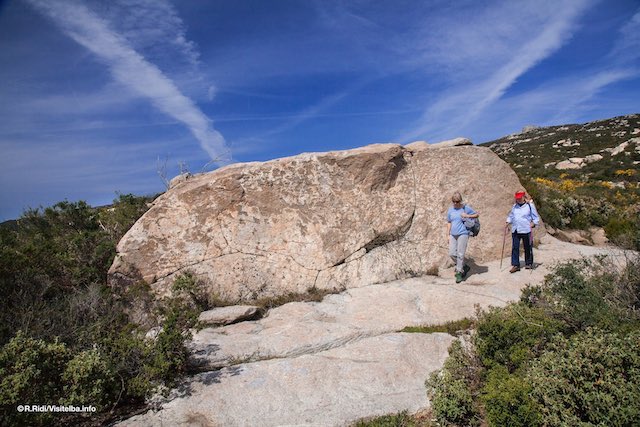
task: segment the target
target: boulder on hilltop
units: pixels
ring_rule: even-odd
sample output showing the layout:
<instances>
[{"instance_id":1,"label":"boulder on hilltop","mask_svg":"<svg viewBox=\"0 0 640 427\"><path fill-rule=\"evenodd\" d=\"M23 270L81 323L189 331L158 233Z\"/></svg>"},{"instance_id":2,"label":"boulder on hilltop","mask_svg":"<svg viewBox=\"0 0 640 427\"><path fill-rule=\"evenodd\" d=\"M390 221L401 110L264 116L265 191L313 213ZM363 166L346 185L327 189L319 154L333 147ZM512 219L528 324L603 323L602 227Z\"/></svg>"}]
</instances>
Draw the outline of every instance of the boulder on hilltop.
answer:
<instances>
[{"instance_id":1,"label":"boulder on hilltop","mask_svg":"<svg viewBox=\"0 0 640 427\"><path fill-rule=\"evenodd\" d=\"M469 139L461 137L458 137L453 139L439 142L431 145L432 148L443 148L450 147L465 146L469 146L473 145L471 141Z\"/></svg>"},{"instance_id":2,"label":"boulder on hilltop","mask_svg":"<svg viewBox=\"0 0 640 427\"><path fill-rule=\"evenodd\" d=\"M431 150L412 150L396 144L376 144L352 150L307 154L265 162L235 164L179 182L154 201L153 205L124 236L117 247L117 256L109 272L109 283L113 286L126 286L142 280L149 284L156 297L168 296L175 276L188 271L198 277L208 291L223 299L242 302L317 289L334 291L433 273L448 263L445 215L453 192L460 191L467 202L481 214L483 228L480 236L472 240L467 253L476 263L499 258L501 252L504 222L513 200L511 195L522 187L514 171L488 148L473 146L442 147Z\"/></svg>"}]
</instances>

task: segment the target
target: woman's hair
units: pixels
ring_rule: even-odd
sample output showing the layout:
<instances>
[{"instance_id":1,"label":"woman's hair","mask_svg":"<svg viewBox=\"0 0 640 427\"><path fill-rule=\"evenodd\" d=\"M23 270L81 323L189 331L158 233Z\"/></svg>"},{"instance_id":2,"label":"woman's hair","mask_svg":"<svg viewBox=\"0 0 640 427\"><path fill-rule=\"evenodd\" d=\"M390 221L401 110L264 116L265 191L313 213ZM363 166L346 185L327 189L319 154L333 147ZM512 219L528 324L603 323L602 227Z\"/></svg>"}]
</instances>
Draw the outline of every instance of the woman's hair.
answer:
<instances>
[{"instance_id":1,"label":"woman's hair","mask_svg":"<svg viewBox=\"0 0 640 427\"><path fill-rule=\"evenodd\" d=\"M454 192L451 199L454 203L463 201L462 200L462 197L460 193L458 192Z\"/></svg>"}]
</instances>

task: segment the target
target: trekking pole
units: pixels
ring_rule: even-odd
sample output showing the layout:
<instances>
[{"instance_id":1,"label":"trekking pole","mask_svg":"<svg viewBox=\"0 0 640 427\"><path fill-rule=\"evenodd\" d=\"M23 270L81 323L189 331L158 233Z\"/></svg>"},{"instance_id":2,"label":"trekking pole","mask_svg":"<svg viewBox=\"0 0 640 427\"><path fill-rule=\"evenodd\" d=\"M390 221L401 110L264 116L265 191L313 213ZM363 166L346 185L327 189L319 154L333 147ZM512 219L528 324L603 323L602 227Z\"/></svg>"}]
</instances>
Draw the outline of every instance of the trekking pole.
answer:
<instances>
[{"instance_id":1,"label":"trekking pole","mask_svg":"<svg viewBox=\"0 0 640 427\"><path fill-rule=\"evenodd\" d=\"M503 259L505 243L506 239L506 226L505 226L503 234L503 242L501 254L500 261L500 268L499 266L500 272L502 269Z\"/></svg>"},{"instance_id":2,"label":"trekking pole","mask_svg":"<svg viewBox=\"0 0 640 427\"><path fill-rule=\"evenodd\" d=\"M530 238L531 256L531 263L530 274L531 276L534 268L534 263L533 259L534 259L533 255L534 247L534 234L535 226L531 228Z\"/></svg>"}]
</instances>

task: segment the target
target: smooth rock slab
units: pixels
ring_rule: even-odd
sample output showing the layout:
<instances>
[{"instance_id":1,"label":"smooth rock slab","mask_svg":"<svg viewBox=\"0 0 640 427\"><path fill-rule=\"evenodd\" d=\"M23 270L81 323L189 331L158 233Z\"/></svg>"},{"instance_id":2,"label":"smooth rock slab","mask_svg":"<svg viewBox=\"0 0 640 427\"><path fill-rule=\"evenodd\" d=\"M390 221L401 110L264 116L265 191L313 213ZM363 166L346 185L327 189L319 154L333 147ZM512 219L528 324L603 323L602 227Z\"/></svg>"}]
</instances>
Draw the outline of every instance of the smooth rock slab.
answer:
<instances>
[{"instance_id":1,"label":"smooth rock slab","mask_svg":"<svg viewBox=\"0 0 640 427\"><path fill-rule=\"evenodd\" d=\"M519 295L519 287L513 287L509 292L489 286L479 289L474 285L459 284L455 289L445 285L452 285L454 281L435 277L417 279L407 279L386 284L368 286L325 297L321 303L294 302L272 309L266 318L217 328L205 328L195 333L189 345L191 353L190 364L199 371L216 369L240 362L251 362L268 359L294 357L329 350L364 338L398 331L405 327L427 324L439 324L475 314L475 304L484 307L503 304L503 301L517 299Z\"/></svg>"},{"instance_id":2,"label":"smooth rock slab","mask_svg":"<svg viewBox=\"0 0 640 427\"><path fill-rule=\"evenodd\" d=\"M214 372L204 373L191 378L187 386L177 392L180 396L170 401L158 412L151 411L122 422L120 426L172 426L195 425L224 426L344 426L360 418L387 414L406 410L412 413L429 406L424 383L430 373L442 366L447 355L448 348L455 338L447 334L420 334L395 333L364 339L346 346L311 355L290 359L272 360L239 365Z\"/></svg>"},{"instance_id":3,"label":"smooth rock slab","mask_svg":"<svg viewBox=\"0 0 640 427\"><path fill-rule=\"evenodd\" d=\"M510 261L508 253L500 270L500 260L474 266L464 282L455 285L453 269L443 270L440 277L428 276L357 288L326 297L320 302L309 303L295 302L272 309L265 318L217 328L206 328L194 333L190 346L192 366L201 371L215 369L236 363L298 356L332 349L364 338L398 331L407 326L439 324L474 316L477 307L501 306L519 299L521 290L525 285L541 283L554 264L563 260L598 254L613 254L610 249L568 244L546 235L539 247L534 249L534 260L538 268L514 274L509 273Z\"/></svg>"}]
</instances>

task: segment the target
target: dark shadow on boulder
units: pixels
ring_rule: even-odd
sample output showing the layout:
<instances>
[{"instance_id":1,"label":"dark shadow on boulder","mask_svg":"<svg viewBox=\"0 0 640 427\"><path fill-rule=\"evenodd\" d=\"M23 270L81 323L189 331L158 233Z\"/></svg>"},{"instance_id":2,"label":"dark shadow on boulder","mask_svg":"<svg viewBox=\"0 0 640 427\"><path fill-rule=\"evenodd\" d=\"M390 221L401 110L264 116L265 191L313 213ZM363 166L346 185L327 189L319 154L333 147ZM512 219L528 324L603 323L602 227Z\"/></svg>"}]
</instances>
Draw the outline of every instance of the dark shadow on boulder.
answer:
<instances>
[{"instance_id":1,"label":"dark shadow on boulder","mask_svg":"<svg viewBox=\"0 0 640 427\"><path fill-rule=\"evenodd\" d=\"M208 366L208 356L213 355L220 350L220 346L216 344L208 344L207 346L199 349L197 351L192 348L190 349L190 353L188 360L188 372L194 374L203 372L211 368Z\"/></svg>"},{"instance_id":2,"label":"dark shadow on boulder","mask_svg":"<svg viewBox=\"0 0 640 427\"><path fill-rule=\"evenodd\" d=\"M182 383L171 392L168 400L192 396L194 392L194 384L199 383L208 386L221 383L223 379L239 375L241 374L243 370L242 366L236 366L228 367L213 371L202 373L192 377L188 377L183 380Z\"/></svg>"}]
</instances>

